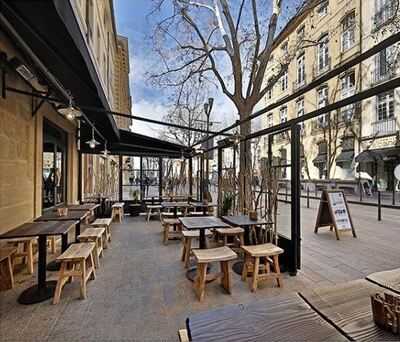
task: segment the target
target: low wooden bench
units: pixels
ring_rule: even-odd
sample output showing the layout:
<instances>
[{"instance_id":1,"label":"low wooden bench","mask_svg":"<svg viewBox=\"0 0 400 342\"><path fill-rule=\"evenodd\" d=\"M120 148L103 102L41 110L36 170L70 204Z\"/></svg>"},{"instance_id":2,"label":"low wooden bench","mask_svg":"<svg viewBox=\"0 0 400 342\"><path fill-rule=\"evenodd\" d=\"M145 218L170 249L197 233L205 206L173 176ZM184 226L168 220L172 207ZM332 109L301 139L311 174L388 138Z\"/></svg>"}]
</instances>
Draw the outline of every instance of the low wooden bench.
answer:
<instances>
[{"instance_id":1,"label":"low wooden bench","mask_svg":"<svg viewBox=\"0 0 400 342\"><path fill-rule=\"evenodd\" d=\"M246 281L249 270L252 271L252 281L250 287L252 292L256 291L258 284L258 280L276 279L278 287L282 287L281 275L280 271L279 260L278 256L284 252L284 250L277 246L271 243L264 243L266 244L243 246L241 247L245 254L245 261L242 274L242 280ZM261 275L260 272L260 260L261 256L265 258L264 266ZM274 272L271 272L270 265L274 266Z\"/></svg>"},{"instance_id":2,"label":"low wooden bench","mask_svg":"<svg viewBox=\"0 0 400 342\"><path fill-rule=\"evenodd\" d=\"M17 251L14 255L14 258L18 258L21 257L22 259L22 263L27 265L28 273L33 275L34 269L33 243L34 239L30 238L15 238L17 239L11 239L7 240L8 244L14 246L12 247L16 247Z\"/></svg>"},{"instance_id":3,"label":"low wooden bench","mask_svg":"<svg viewBox=\"0 0 400 342\"><path fill-rule=\"evenodd\" d=\"M0 291L11 289L14 287L13 266L13 256L17 253L17 249L13 247L4 247L0 249Z\"/></svg>"},{"instance_id":4,"label":"low wooden bench","mask_svg":"<svg viewBox=\"0 0 400 342\"><path fill-rule=\"evenodd\" d=\"M197 276L194 283L194 287L199 300L201 302L204 298L205 290L205 286L207 278L207 267L209 263L216 262L220 262L221 272L217 274L212 274L213 277L221 277L221 285L230 295L231 291L231 283L229 267L229 262L237 258L237 254L228 247L224 246L222 247L207 249L199 249L193 250L193 253L197 262Z\"/></svg>"},{"instance_id":5,"label":"low wooden bench","mask_svg":"<svg viewBox=\"0 0 400 342\"><path fill-rule=\"evenodd\" d=\"M91 225L92 227L99 228L105 228L106 233L106 237L107 237L105 241L103 241L103 246L104 248L108 248L108 242L111 242L111 228L112 218L104 218L100 219L96 219Z\"/></svg>"},{"instance_id":6,"label":"low wooden bench","mask_svg":"<svg viewBox=\"0 0 400 342\"><path fill-rule=\"evenodd\" d=\"M95 243L94 250L94 262L97 269L100 265L99 258L104 256L103 255L103 240L106 239L106 232L105 228L86 228L84 232L79 235L78 238L80 242L93 242Z\"/></svg>"},{"instance_id":7,"label":"low wooden bench","mask_svg":"<svg viewBox=\"0 0 400 342\"><path fill-rule=\"evenodd\" d=\"M183 230L182 233L182 241L183 245L181 261L184 262L185 269L189 267L190 256L193 255L192 250L192 240L197 238L198 239L201 233L197 230ZM205 233L206 236L212 236L213 234L210 230L206 230Z\"/></svg>"},{"instance_id":8,"label":"low wooden bench","mask_svg":"<svg viewBox=\"0 0 400 342\"><path fill-rule=\"evenodd\" d=\"M61 263L58 280L53 300L53 304L58 304L60 300L62 289L67 282L74 277L80 278L80 295L81 299L86 299L87 295L87 281L90 279L95 279L95 268L93 258L93 251L95 247L95 242L89 242L87 243L79 243L71 244L66 251L57 258Z\"/></svg>"},{"instance_id":9,"label":"low wooden bench","mask_svg":"<svg viewBox=\"0 0 400 342\"><path fill-rule=\"evenodd\" d=\"M112 220L114 220L117 216L121 224L124 216L124 203L120 202L113 204L111 208L112 208Z\"/></svg>"}]
</instances>

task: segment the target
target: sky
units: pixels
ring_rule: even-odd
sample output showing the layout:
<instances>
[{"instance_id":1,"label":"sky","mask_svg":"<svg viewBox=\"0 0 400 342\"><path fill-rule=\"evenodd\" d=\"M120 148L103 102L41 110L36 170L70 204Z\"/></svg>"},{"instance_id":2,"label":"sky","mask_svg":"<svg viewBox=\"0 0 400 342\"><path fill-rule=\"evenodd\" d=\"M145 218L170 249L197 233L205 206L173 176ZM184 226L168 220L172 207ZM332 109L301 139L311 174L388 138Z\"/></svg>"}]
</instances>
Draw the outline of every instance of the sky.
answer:
<instances>
[{"instance_id":1,"label":"sky","mask_svg":"<svg viewBox=\"0 0 400 342\"><path fill-rule=\"evenodd\" d=\"M146 17L151 11L152 0L114 0L114 5L117 30L119 34L128 37L129 42L130 64L130 85L132 100L132 114L138 116L147 117L161 121L166 114L168 109L168 94L161 89L153 87L147 82L148 78L146 74L152 70L152 66L158 61L156 54L152 50L152 46L148 38L151 33L153 28L149 23ZM211 116L211 120L221 122L220 126L214 127L214 129L222 128L238 119L237 111L228 98L221 93L214 93L214 108ZM135 132L155 137L159 137L162 131L165 127L134 120L133 125L133 129ZM299 0L286 0L285 5L287 6Z\"/></svg>"}]
</instances>

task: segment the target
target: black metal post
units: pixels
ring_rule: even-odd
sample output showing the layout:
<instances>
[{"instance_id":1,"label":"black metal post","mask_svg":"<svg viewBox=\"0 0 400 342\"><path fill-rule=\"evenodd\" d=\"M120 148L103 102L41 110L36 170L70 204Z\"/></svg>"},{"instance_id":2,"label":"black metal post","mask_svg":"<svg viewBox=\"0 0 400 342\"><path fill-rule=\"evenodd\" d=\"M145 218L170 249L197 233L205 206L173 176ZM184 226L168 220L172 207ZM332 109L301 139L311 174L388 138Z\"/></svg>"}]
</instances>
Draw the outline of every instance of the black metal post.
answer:
<instances>
[{"instance_id":1,"label":"black metal post","mask_svg":"<svg viewBox=\"0 0 400 342\"><path fill-rule=\"evenodd\" d=\"M83 180L82 173L82 154L79 150L78 155L78 202L81 203L82 203L83 198L82 193L82 184Z\"/></svg>"},{"instance_id":2,"label":"black metal post","mask_svg":"<svg viewBox=\"0 0 400 342\"><path fill-rule=\"evenodd\" d=\"M202 153L200 157L200 190L200 200L203 201L204 197L205 186L204 183L204 154Z\"/></svg>"},{"instance_id":3,"label":"black metal post","mask_svg":"<svg viewBox=\"0 0 400 342\"><path fill-rule=\"evenodd\" d=\"M396 178L394 178L393 183L392 198L392 204L394 207L396 200Z\"/></svg>"},{"instance_id":4,"label":"black metal post","mask_svg":"<svg viewBox=\"0 0 400 342\"><path fill-rule=\"evenodd\" d=\"M123 159L122 155L119 155L119 202L122 202L123 198Z\"/></svg>"},{"instance_id":5,"label":"black metal post","mask_svg":"<svg viewBox=\"0 0 400 342\"><path fill-rule=\"evenodd\" d=\"M162 157L159 157L159 198L161 202L162 196L163 174L163 161Z\"/></svg>"},{"instance_id":6,"label":"black metal post","mask_svg":"<svg viewBox=\"0 0 400 342\"><path fill-rule=\"evenodd\" d=\"M191 156L188 160L188 168L189 186L189 196L192 201L193 195L193 161Z\"/></svg>"},{"instance_id":7,"label":"black metal post","mask_svg":"<svg viewBox=\"0 0 400 342\"><path fill-rule=\"evenodd\" d=\"M300 268L301 261L300 257L300 197L301 193L300 182L300 125L293 125L291 128L291 187L291 222L292 258L291 262L288 266L289 274L293 276L297 274L297 269Z\"/></svg>"},{"instance_id":8,"label":"black metal post","mask_svg":"<svg viewBox=\"0 0 400 342\"><path fill-rule=\"evenodd\" d=\"M381 221L382 217L381 206L381 193L378 189L378 221Z\"/></svg>"},{"instance_id":9,"label":"black metal post","mask_svg":"<svg viewBox=\"0 0 400 342\"><path fill-rule=\"evenodd\" d=\"M221 185L222 177L222 155L223 155L222 151L222 147L219 146L217 151L218 155L217 167L218 183L218 190L217 197L218 209L217 207L218 216L222 216L222 214L228 214L222 212L222 208L223 202Z\"/></svg>"},{"instance_id":10,"label":"black metal post","mask_svg":"<svg viewBox=\"0 0 400 342\"><path fill-rule=\"evenodd\" d=\"M145 196L144 184L143 179L143 158L144 157L140 156L140 186L141 200L143 203Z\"/></svg>"},{"instance_id":11,"label":"black metal post","mask_svg":"<svg viewBox=\"0 0 400 342\"><path fill-rule=\"evenodd\" d=\"M310 208L310 196L309 198L310 194L309 188L307 185L307 208Z\"/></svg>"}]
</instances>

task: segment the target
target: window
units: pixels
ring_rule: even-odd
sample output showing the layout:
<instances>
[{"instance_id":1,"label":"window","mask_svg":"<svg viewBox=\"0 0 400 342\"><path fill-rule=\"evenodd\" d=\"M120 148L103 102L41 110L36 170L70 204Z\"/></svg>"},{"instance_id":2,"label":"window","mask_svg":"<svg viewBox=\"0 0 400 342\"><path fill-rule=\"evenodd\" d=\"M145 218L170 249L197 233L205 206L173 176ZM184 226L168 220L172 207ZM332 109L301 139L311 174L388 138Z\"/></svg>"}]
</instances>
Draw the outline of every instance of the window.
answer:
<instances>
[{"instance_id":1,"label":"window","mask_svg":"<svg viewBox=\"0 0 400 342\"><path fill-rule=\"evenodd\" d=\"M280 110L280 123L283 123L287 121L287 107L285 106L286 107L281 107Z\"/></svg>"},{"instance_id":2,"label":"window","mask_svg":"<svg viewBox=\"0 0 400 342\"><path fill-rule=\"evenodd\" d=\"M318 68L318 72L324 71L329 65L329 41L328 36L326 33L319 41L317 48L317 56Z\"/></svg>"},{"instance_id":3,"label":"window","mask_svg":"<svg viewBox=\"0 0 400 342\"><path fill-rule=\"evenodd\" d=\"M86 3L86 15L85 19L87 28L87 38L90 40L94 39L93 38L93 0L87 0Z\"/></svg>"},{"instance_id":4,"label":"window","mask_svg":"<svg viewBox=\"0 0 400 342\"><path fill-rule=\"evenodd\" d=\"M286 91L288 88L288 73L286 70L283 75L281 77L281 91Z\"/></svg>"},{"instance_id":5,"label":"window","mask_svg":"<svg viewBox=\"0 0 400 342\"><path fill-rule=\"evenodd\" d=\"M324 1L324 2L320 4L317 10L317 12L321 17L327 15L328 13L328 11L329 1Z\"/></svg>"},{"instance_id":6,"label":"window","mask_svg":"<svg viewBox=\"0 0 400 342\"><path fill-rule=\"evenodd\" d=\"M394 91L392 90L385 93L381 94L377 96L377 119L378 121L387 120L394 117Z\"/></svg>"},{"instance_id":7,"label":"window","mask_svg":"<svg viewBox=\"0 0 400 342\"><path fill-rule=\"evenodd\" d=\"M273 93L273 88L272 79L268 79L268 83L267 84L271 86L269 90L268 88L267 95L267 99L270 100L272 99Z\"/></svg>"},{"instance_id":8,"label":"window","mask_svg":"<svg viewBox=\"0 0 400 342\"><path fill-rule=\"evenodd\" d=\"M376 55L375 60L375 81L377 82L389 79L394 73L396 67L395 63L396 53L397 48L391 46L382 50Z\"/></svg>"},{"instance_id":9,"label":"window","mask_svg":"<svg viewBox=\"0 0 400 342\"><path fill-rule=\"evenodd\" d=\"M301 98L296 101L296 107L297 117L299 117L303 116L305 112L304 107L304 98Z\"/></svg>"},{"instance_id":10,"label":"window","mask_svg":"<svg viewBox=\"0 0 400 342\"><path fill-rule=\"evenodd\" d=\"M328 103L328 88L329 87L325 86L317 90L317 104L318 108L322 108L326 106ZM327 126L328 114L324 114L318 117L318 122L320 126L321 127L325 127Z\"/></svg>"},{"instance_id":11,"label":"window","mask_svg":"<svg viewBox=\"0 0 400 342\"><path fill-rule=\"evenodd\" d=\"M140 177L141 173L140 168L140 157L128 157L124 156L122 162L122 196L123 200L141 200L141 195L142 182Z\"/></svg>"},{"instance_id":12,"label":"window","mask_svg":"<svg viewBox=\"0 0 400 342\"><path fill-rule=\"evenodd\" d=\"M374 21L376 28L379 28L389 20L396 14L396 12L398 5L398 0L375 0L375 12Z\"/></svg>"},{"instance_id":13,"label":"window","mask_svg":"<svg viewBox=\"0 0 400 342\"><path fill-rule=\"evenodd\" d=\"M273 126L273 113L268 113L267 116L267 126L268 128Z\"/></svg>"},{"instance_id":14,"label":"window","mask_svg":"<svg viewBox=\"0 0 400 342\"><path fill-rule=\"evenodd\" d=\"M341 46L342 52L343 52L349 49L354 46L355 42L355 12L352 12L345 17L342 22Z\"/></svg>"},{"instance_id":15,"label":"window","mask_svg":"<svg viewBox=\"0 0 400 342\"><path fill-rule=\"evenodd\" d=\"M304 84L305 82L305 55L303 52L301 55L297 57L297 85L299 86Z\"/></svg>"},{"instance_id":16,"label":"window","mask_svg":"<svg viewBox=\"0 0 400 342\"><path fill-rule=\"evenodd\" d=\"M302 41L305 37L305 25L301 26L297 31L297 37L298 41Z\"/></svg>"},{"instance_id":17,"label":"window","mask_svg":"<svg viewBox=\"0 0 400 342\"><path fill-rule=\"evenodd\" d=\"M341 78L341 98L344 99L355 94L355 74L353 70L345 75ZM349 121L352 119L354 110L354 104L350 104L341 108L342 117L345 121Z\"/></svg>"}]
</instances>

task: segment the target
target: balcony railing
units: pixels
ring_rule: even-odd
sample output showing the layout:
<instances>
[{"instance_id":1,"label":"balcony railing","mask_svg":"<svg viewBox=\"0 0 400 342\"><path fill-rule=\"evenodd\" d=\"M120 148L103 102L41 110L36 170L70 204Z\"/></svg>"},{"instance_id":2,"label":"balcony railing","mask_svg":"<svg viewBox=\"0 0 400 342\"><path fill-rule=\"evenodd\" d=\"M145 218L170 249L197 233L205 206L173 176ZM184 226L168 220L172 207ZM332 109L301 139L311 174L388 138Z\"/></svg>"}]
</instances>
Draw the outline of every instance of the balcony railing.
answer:
<instances>
[{"instance_id":1,"label":"balcony railing","mask_svg":"<svg viewBox=\"0 0 400 342\"><path fill-rule=\"evenodd\" d=\"M375 25L375 29L379 29L381 27L390 19L396 14L396 11L398 7L398 0L390 0L385 2L387 3L383 6L381 8L373 17L373 20Z\"/></svg>"},{"instance_id":2,"label":"balcony railing","mask_svg":"<svg viewBox=\"0 0 400 342\"><path fill-rule=\"evenodd\" d=\"M396 118L388 118L390 119L380 120L373 123L372 124L373 130L373 134L376 135L382 135L393 134L396 132L397 128L397 122Z\"/></svg>"},{"instance_id":3,"label":"balcony railing","mask_svg":"<svg viewBox=\"0 0 400 342\"><path fill-rule=\"evenodd\" d=\"M388 64L388 68L386 72L384 72L378 67L372 72L372 76L373 84L376 84L392 79L396 74L394 70L394 65L393 68L389 65Z\"/></svg>"}]
</instances>

